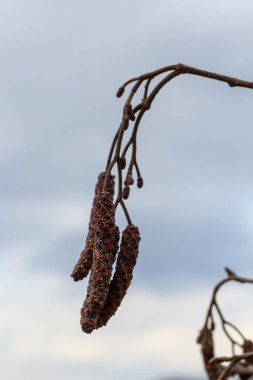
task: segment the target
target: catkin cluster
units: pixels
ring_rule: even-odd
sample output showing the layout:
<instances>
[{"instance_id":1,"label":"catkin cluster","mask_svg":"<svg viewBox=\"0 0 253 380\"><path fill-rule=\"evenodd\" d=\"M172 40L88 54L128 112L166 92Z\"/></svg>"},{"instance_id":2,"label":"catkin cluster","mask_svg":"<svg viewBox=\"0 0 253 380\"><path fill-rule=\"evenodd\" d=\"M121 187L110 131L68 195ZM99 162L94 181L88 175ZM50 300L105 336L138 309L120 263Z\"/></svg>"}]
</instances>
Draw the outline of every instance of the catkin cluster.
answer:
<instances>
[{"instance_id":1,"label":"catkin cluster","mask_svg":"<svg viewBox=\"0 0 253 380\"><path fill-rule=\"evenodd\" d=\"M131 282L133 275L133 270L135 266L137 258L138 253L138 249L140 238L139 232L138 228L132 225L128 225L123 232L122 237L120 248L118 255L115 272L113 278L110 283L109 287L109 291L104 305L98 320L97 324L97 328L98 328L106 324L112 315L114 315L117 309L120 305L124 297Z\"/></svg>"},{"instance_id":2,"label":"catkin cluster","mask_svg":"<svg viewBox=\"0 0 253 380\"><path fill-rule=\"evenodd\" d=\"M81 327L84 332L89 333L96 329L105 325L120 305L132 280L133 270L137 259L140 237L138 228L129 224L123 232L119 249L120 232L115 222L115 207L113 203L114 185L114 177L110 176L105 187L105 192L103 189L105 173L100 173L95 189L95 196L93 202L85 248L81 253L80 257L71 275L75 281L80 280L87 276L90 270L90 276L87 289L87 293L81 311ZM117 257L114 275L112 277L113 265Z\"/></svg>"},{"instance_id":3,"label":"catkin cluster","mask_svg":"<svg viewBox=\"0 0 253 380\"><path fill-rule=\"evenodd\" d=\"M89 227L84 249L81 252L80 257L75 266L72 272L71 276L73 277L74 281L78 281L84 279L88 275L92 265L93 256L94 240L94 231L95 217L94 213L95 199L94 197L93 201L90 217ZM104 182L106 173L105 172L101 172L98 177L98 180L95 187L95 196L101 192L103 187ZM113 197L114 193L114 176L110 175L110 176L104 189L109 192Z\"/></svg>"}]
</instances>

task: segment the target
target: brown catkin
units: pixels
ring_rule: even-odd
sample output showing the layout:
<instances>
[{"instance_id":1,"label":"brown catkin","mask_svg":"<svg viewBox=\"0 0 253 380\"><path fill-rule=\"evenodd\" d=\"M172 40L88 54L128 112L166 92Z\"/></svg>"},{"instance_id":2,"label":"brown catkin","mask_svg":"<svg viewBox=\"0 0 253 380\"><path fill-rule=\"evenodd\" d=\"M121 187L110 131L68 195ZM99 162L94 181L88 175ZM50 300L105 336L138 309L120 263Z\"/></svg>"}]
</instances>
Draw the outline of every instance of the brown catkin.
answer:
<instances>
[{"instance_id":1,"label":"brown catkin","mask_svg":"<svg viewBox=\"0 0 253 380\"><path fill-rule=\"evenodd\" d=\"M94 228L93 230L94 222L94 199L91 211L89 226L88 232L85 244L85 248L83 249L77 262L73 270L71 275L75 281L81 280L87 276L91 268L92 264L93 257L94 239ZM98 177L98 179L95 188L95 196L102 191L103 186L106 174L106 172L101 172ZM114 176L110 175L107 180L106 189L113 197L114 194Z\"/></svg>"},{"instance_id":2,"label":"brown catkin","mask_svg":"<svg viewBox=\"0 0 253 380\"><path fill-rule=\"evenodd\" d=\"M98 317L103 307L108 293L113 264L118 250L119 230L115 223L115 208L113 204L113 196L108 192L101 192L95 197L94 206L94 239L93 262L85 301L81 310L81 326L83 331L90 334L96 327Z\"/></svg>"},{"instance_id":3,"label":"brown catkin","mask_svg":"<svg viewBox=\"0 0 253 380\"><path fill-rule=\"evenodd\" d=\"M197 340L197 343L201 344L201 348L202 356L204 363L209 379L210 380L217 380L221 373L221 369L219 365L215 366L210 366L209 362L213 357L214 359L214 348L213 337L213 333L212 329L208 329L207 327L203 329L202 329Z\"/></svg>"},{"instance_id":4,"label":"brown catkin","mask_svg":"<svg viewBox=\"0 0 253 380\"><path fill-rule=\"evenodd\" d=\"M117 259L115 272L113 278L110 283L108 295L102 310L99 316L97 323L97 328L101 327L107 324L108 320L113 316L120 305L126 293L129 286L130 286L133 275L133 270L136 264L138 254L138 250L140 238L138 227L132 225L128 225L122 234L122 238L120 248Z\"/></svg>"},{"instance_id":5,"label":"brown catkin","mask_svg":"<svg viewBox=\"0 0 253 380\"><path fill-rule=\"evenodd\" d=\"M243 352L246 353L253 352L253 342L250 340L246 339L244 342L242 348L243 346ZM252 365L253 363L253 357L251 357L246 360L248 363Z\"/></svg>"},{"instance_id":6,"label":"brown catkin","mask_svg":"<svg viewBox=\"0 0 253 380\"><path fill-rule=\"evenodd\" d=\"M101 192L103 188L104 182L106 176L106 172L101 172L98 177L98 180L95 189L95 195L96 195ZM110 193L113 197L114 195L114 187L115 185L114 180L115 176L113 175L109 175L108 180L107 178L107 183L105 187L105 191Z\"/></svg>"}]
</instances>

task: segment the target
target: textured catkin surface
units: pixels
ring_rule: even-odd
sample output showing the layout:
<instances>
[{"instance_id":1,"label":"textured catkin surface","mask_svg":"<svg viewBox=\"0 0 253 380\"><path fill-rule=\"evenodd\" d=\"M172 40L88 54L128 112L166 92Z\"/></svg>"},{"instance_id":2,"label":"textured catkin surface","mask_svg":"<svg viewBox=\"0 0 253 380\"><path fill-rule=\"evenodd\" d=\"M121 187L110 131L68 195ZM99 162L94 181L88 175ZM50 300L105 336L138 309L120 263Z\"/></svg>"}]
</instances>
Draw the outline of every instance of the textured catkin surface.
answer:
<instances>
[{"instance_id":1,"label":"textured catkin surface","mask_svg":"<svg viewBox=\"0 0 253 380\"><path fill-rule=\"evenodd\" d=\"M93 259L91 273L88 285L86 298L81 311L81 325L83 332L90 333L96 328L97 320L106 300L108 294L113 265L118 250L119 234L119 230L115 223L115 209L113 203L113 196L108 192L102 192L95 197L94 204L94 223L93 227L94 231L94 240Z\"/></svg>"},{"instance_id":2,"label":"textured catkin surface","mask_svg":"<svg viewBox=\"0 0 253 380\"><path fill-rule=\"evenodd\" d=\"M213 334L212 330L207 329L201 331L197 341L201 346L201 350L204 363L208 376L210 380L217 380L221 373L220 367L213 367L209 365L209 361L213 358L214 358L214 349Z\"/></svg>"},{"instance_id":3,"label":"textured catkin surface","mask_svg":"<svg viewBox=\"0 0 253 380\"><path fill-rule=\"evenodd\" d=\"M112 280L109 286L109 291L104 305L98 318L96 328L102 327L107 324L108 320L113 316L120 305L124 297L131 282L133 275L133 270L136 264L137 259L140 236L138 228L132 225L128 225L122 234L122 237L119 254L118 254L115 272Z\"/></svg>"},{"instance_id":4,"label":"textured catkin surface","mask_svg":"<svg viewBox=\"0 0 253 380\"><path fill-rule=\"evenodd\" d=\"M75 281L81 280L87 276L91 268L92 264L93 257L94 239L94 202L95 198L94 198L92 206L89 225L88 232L85 244L85 248L83 249L77 262L73 270L71 275ZM98 177L98 180L95 187L95 196L101 192L103 187L104 182L106 173L105 172L101 172ZM110 175L105 188L113 197L114 193L114 176Z\"/></svg>"},{"instance_id":5,"label":"textured catkin surface","mask_svg":"<svg viewBox=\"0 0 253 380\"><path fill-rule=\"evenodd\" d=\"M95 187L95 195L96 195L101 192L102 192L102 190L106 174L106 172L101 172L98 177L98 180ZM115 184L114 180L115 176L114 175L110 175L108 178L107 183L105 187L105 191L110 193L113 197L114 195L114 190Z\"/></svg>"}]
</instances>

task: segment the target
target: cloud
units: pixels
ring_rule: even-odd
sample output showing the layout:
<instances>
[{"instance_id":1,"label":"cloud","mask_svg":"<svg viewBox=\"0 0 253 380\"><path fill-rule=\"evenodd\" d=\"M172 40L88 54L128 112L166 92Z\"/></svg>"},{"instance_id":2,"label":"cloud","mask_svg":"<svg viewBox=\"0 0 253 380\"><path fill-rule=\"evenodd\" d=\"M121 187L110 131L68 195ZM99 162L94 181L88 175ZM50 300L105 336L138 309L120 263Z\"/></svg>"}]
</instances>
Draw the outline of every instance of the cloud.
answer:
<instances>
[{"instance_id":1,"label":"cloud","mask_svg":"<svg viewBox=\"0 0 253 380\"><path fill-rule=\"evenodd\" d=\"M184 365L184 372L190 376L201 375L202 367L199 348L196 344L196 336L204 321L205 312L211 293L211 287L202 287L197 290L185 289L177 293L159 293L143 287L131 288L116 315L109 321L108 326L89 335L82 334L79 324L79 311L83 294L83 286L74 285L61 276L32 273L28 276L24 272L18 280L13 279L12 287L8 286L7 291L1 291L1 298L5 304L5 313L0 316L1 336L4 341L5 353L1 360L17 364L9 368L7 373L2 372L6 379L13 378L18 380L27 377L30 371L40 364L53 370L47 375L49 380L54 378L56 372L66 380L72 378L69 371L73 368L88 377L96 372L96 379L126 378L139 376L140 379L154 378L160 374L172 373L180 374L182 361ZM228 286L221 293L219 300L227 318L242 327L247 337L253 333L249 310L245 308L238 308L238 299L241 305L246 305L252 294L252 288L238 285ZM225 354L229 349L222 334L218 338L218 352ZM22 368L22 377L14 375L17 368ZM6 288L7 280L1 280L1 289ZM42 379L45 370L38 374L38 380ZM22 277L22 286L17 287Z\"/></svg>"},{"instance_id":2,"label":"cloud","mask_svg":"<svg viewBox=\"0 0 253 380\"><path fill-rule=\"evenodd\" d=\"M61 373L60 366L63 362L71 366L75 363L85 371L100 362L100 379L104 370L108 379L110 371L118 376L126 372L132 374L148 361L152 364L153 372L168 368L168 356L172 355L170 360L174 361L177 352L180 348L180 337L177 341L177 326L178 322L176 316L184 305L173 297L168 299L156 295L140 289L136 292L131 292L122 308L110 323L106 329L102 329L89 336L82 333L79 326L80 295L74 295L74 291L69 294L69 287L64 279L60 277L31 274L28 278L22 278L22 287L18 293L15 285L0 297L11 299L12 303L6 303L5 314L1 316L1 335L5 336L8 340L5 351L5 360L14 361L19 364L29 362L32 366L37 362L50 363L58 369L59 377ZM193 340L194 333L186 324L180 333L182 337L186 333L187 338ZM196 299L202 298L199 294ZM67 295L63 298L63 293ZM174 362L175 369L177 364Z\"/></svg>"}]
</instances>

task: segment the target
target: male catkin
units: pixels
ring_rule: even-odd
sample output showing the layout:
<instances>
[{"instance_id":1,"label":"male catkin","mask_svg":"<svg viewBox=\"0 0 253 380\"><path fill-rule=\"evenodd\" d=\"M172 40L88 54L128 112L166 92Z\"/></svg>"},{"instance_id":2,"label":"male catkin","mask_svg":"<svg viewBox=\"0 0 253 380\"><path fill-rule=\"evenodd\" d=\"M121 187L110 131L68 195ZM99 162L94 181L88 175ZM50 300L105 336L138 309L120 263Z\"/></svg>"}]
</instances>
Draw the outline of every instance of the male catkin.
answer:
<instances>
[{"instance_id":1,"label":"male catkin","mask_svg":"<svg viewBox=\"0 0 253 380\"><path fill-rule=\"evenodd\" d=\"M136 264L136 260L137 260L140 237L139 231L137 227L133 225L128 225L122 234L122 238L121 242L120 249L117 259L116 265L116 269L112 280L109 286L109 291L104 305L97 322L97 328L101 327L107 324L108 320L113 316L120 305L126 293L129 286L130 286L133 275L133 270Z\"/></svg>"},{"instance_id":2,"label":"male catkin","mask_svg":"<svg viewBox=\"0 0 253 380\"><path fill-rule=\"evenodd\" d=\"M94 204L94 244L93 259L90 278L87 290L87 295L81 310L81 325L83 332L90 333L96 328L97 320L106 300L108 294L113 265L118 250L119 230L115 223L115 208L113 204L113 196L108 192L101 192L95 197Z\"/></svg>"},{"instance_id":3,"label":"male catkin","mask_svg":"<svg viewBox=\"0 0 253 380\"><path fill-rule=\"evenodd\" d=\"M93 201L90 218L88 233L86 239L85 248L81 252L80 256L73 270L71 275L75 281L81 280L87 276L91 268L92 264L93 257L94 239L94 197ZM102 191L106 173L105 172L101 172L98 177L98 180L95 187L95 196ZM114 193L114 176L110 175L106 184L105 188L113 197Z\"/></svg>"}]
</instances>

